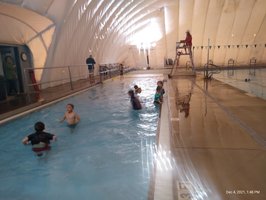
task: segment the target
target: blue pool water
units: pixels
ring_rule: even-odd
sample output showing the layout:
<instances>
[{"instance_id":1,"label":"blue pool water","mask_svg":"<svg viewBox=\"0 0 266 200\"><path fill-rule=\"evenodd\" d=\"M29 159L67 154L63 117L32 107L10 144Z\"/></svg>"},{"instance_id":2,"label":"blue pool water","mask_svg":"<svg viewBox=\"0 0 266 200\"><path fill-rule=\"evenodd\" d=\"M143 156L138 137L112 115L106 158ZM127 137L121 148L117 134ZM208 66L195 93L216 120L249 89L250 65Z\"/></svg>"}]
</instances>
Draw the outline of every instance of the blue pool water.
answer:
<instances>
[{"instance_id":1,"label":"blue pool water","mask_svg":"<svg viewBox=\"0 0 266 200\"><path fill-rule=\"evenodd\" d=\"M214 78L221 81L226 83L232 86L247 92L247 94L255 96L262 98L266 100L266 69L248 69L244 70L226 70L220 71L222 72L218 74L214 74Z\"/></svg>"},{"instance_id":2,"label":"blue pool water","mask_svg":"<svg viewBox=\"0 0 266 200\"><path fill-rule=\"evenodd\" d=\"M147 78L132 79L128 78L121 80L116 79L95 87L85 92L1 126L0 131L0 139L1 143L0 150L0 199L9 200L52 200L56 199L63 200L83 199L104 200L147 199L150 187L150 183L153 171L153 156L155 152L158 117L158 110L153 103L153 96L155 91L157 78ZM46 125L46 131L57 135L58 141L51 144L52 148L45 156L40 158L34 155L30 145L22 146L21 141L23 137L33 132L33 124L37 121L43 121ZM64 123L59 123L59 119L62 118L67 103L74 103L76 112L82 117L80 123L74 128L70 128ZM134 84L138 84L143 89L141 96L144 107L140 112L132 110L127 93L128 89L132 88Z\"/></svg>"}]
</instances>

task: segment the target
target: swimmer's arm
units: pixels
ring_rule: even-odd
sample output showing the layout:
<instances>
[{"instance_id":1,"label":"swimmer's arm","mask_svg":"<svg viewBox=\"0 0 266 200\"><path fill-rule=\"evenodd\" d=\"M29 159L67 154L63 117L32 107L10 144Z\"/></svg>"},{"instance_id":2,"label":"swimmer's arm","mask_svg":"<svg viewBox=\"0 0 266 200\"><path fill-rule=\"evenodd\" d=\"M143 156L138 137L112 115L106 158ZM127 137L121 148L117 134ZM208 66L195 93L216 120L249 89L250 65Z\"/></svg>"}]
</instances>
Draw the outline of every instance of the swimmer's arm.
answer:
<instances>
[{"instance_id":1,"label":"swimmer's arm","mask_svg":"<svg viewBox=\"0 0 266 200\"><path fill-rule=\"evenodd\" d=\"M53 135L52 141L56 141L57 140L57 136L55 135Z\"/></svg>"},{"instance_id":2,"label":"swimmer's arm","mask_svg":"<svg viewBox=\"0 0 266 200\"><path fill-rule=\"evenodd\" d=\"M77 121L80 121L80 116L77 114L75 114L75 117Z\"/></svg>"},{"instance_id":3,"label":"swimmer's arm","mask_svg":"<svg viewBox=\"0 0 266 200\"><path fill-rule=\"evenodd\" d=\"M29 141L28 137L25 137L22 141L23 144L25 145L29 143Z\"/></svg>"},{"instance_id":4,"label":"swimmer's arm","mask_svg":"<svg viewBox=\"0 0 266 200\"><path fill-rule=\"evenodd\" d=\"M64 117L59 121L62 122L66 119L66 115L64 115Z\"/></svg>"}]
</instances>

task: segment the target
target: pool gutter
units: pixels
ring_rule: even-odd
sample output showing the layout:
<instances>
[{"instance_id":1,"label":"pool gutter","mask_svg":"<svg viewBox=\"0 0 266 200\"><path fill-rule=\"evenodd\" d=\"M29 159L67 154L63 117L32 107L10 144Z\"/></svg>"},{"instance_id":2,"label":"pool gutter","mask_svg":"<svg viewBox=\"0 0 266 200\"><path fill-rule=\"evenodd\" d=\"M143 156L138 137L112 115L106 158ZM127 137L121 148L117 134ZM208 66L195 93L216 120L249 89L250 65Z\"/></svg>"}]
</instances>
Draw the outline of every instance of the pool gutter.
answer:
<instances>
[{"instance_id":1,"label":"pool gutter","mask_svg":"<svg viewBox=\"0 0 266 200\"><path fill-rule=\"evenodd\" d=\"M169 87L168 82L166 82L164 87L166 91L163 104L161 105L161 109L159 125L159 132L157 144L158 143L156 155L161 154L165 155L165 159L169 158L166 156L171 156L170 134L170 128L169 109L169 105L168 107L169 101L168 89ZM154 200L162 200L160 199L168 200L172 200L174 199L173 188L173 177L172 170L170 169L165 168L158 166L161 164L159 159L155 160L155 171L154 196ZM165 75L165 79L167 80L168 79Z\"/></svg>"}]
</instances>

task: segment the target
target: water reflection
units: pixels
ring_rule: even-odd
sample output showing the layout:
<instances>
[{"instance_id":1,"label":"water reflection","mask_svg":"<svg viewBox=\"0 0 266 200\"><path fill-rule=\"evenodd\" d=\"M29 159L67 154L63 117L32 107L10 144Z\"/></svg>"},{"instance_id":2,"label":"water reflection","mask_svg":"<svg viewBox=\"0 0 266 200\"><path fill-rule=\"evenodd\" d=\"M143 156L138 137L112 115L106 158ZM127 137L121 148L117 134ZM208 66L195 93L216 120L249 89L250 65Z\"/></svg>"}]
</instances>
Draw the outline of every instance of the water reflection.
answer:
<instances>
[{"instance_id":1,"label":"water reflection","mask_svg":"<svg viewBox=\"0 0 266 200\"><path fill-rule=\"evenodd\" d=\"M176 90L176 105L180 112L180 113L184 113L185 118L187 118L189 115L190 107L190 103L191 97L195 83L195 79L193 78L191 79L181 80L182 82L182 86L184 87L177 87Z\"/></svg>"}]
</instances>

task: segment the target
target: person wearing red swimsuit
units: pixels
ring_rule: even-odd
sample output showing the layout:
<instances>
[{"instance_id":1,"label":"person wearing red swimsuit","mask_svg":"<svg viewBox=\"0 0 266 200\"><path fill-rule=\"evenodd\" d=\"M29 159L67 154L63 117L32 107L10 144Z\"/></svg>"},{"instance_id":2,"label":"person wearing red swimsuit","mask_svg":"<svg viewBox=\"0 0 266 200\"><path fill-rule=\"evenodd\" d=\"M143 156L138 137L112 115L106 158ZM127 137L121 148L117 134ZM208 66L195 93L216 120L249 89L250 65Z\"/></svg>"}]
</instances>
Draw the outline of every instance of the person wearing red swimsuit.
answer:
<instances>
[{"instance_id":1,"label":"person wearing red swimsuit","mask_svg":"<svg viewBox=\"0 0 266 200\"><path fill-rule=\"evenodd\" d=\"M187 55L187 50L188 48L188 53L191 53L192 41L192 36L189 31L186 31L186 36L185 40L181 40L180 42L185 44L184 45L185 52Z\"/></svg>"}]
</instances>

